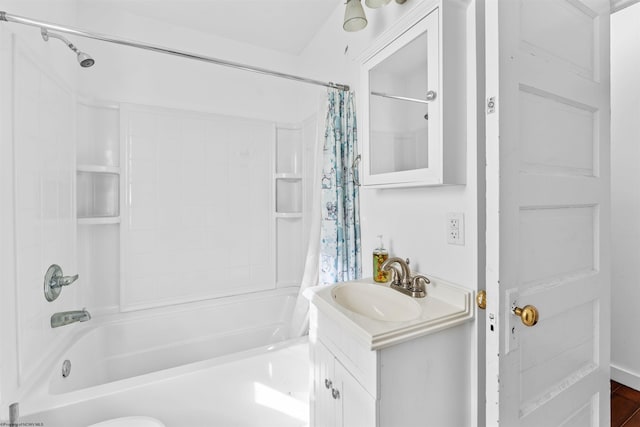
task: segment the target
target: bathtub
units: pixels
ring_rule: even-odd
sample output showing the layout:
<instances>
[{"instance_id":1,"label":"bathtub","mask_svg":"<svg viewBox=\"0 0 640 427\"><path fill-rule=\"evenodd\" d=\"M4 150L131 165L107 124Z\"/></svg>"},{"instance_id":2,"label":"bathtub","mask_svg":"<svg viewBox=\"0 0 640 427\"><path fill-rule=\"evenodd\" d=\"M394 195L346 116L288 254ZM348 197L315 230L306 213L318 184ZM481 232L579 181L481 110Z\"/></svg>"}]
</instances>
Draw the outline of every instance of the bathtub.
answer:
<instances>
[{"instance_id":1,"label":"bathtub","mask_svg":"<svg viewBox=\"0 0 640 427\"><path fill-rule=\"evenodd\" d=\"M297 288L271 291L131 313L122 313L77 326L79 330L66 350L52 361L48 374L20 403L20 411L30 420L52 426L58 414L71 412L71 419L83 419L82 413L73 413L72 408L93 408L87 412L87 421L97 422L101 419L91 419L91 414L100 414L102 419L130 415L158 415L151 413L135 413L136 404L128 410L108 411L104 405L114 409L106 400L133 393L126 401L142 402L146 396L155 395L154 402L160 402L159 389L171 394L184 387L182 394L195 394L190 401L195 401L210 389L212 384L200 384L203 378L233 386L233 376L228 378L230 366L246 360L253 360L255 372L267 372L265 379L260 382L268 390L279 390L264 382L282 380L286 384L297 384L294 390L277 391L289 397L306 393L307 374L306 343L304 339L288 339L289 320L297 294ZM305 347L295 352L294 362L290 361L284 365L297 365L299 370L290 372L297 378L273 379L273 356L287 353L292 346ZM70 364L68 375L63 376L63 363L68 360ZM180 384L186 380L188 385L166 386L174 382ZM245 406L252 403L245 399L241 404ZM147 390L138 396L136 391ZM298 402L305 402L304 395Z\"/></svg>"}]
</instances>

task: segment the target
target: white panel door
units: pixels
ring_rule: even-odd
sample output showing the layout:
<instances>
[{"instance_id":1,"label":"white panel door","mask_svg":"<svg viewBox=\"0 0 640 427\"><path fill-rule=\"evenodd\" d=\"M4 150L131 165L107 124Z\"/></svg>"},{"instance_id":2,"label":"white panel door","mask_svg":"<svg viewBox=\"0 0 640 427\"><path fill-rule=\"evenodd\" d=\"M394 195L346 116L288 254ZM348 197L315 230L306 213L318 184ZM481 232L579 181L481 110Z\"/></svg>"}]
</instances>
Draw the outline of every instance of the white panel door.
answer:
<instances>
[{"instance_id":1,"label":"white panel door","mask_svg":"<svg viewBox=\"0 0 640 427\"><path fill-rule=\"evenodd\" d=\"M609 212L609 2L605 0L486 0L487 140L487 426L604 426L609 424L609 328L610 323ZM540 314L536 326L526 327L512 311L514 306L534 305Z\"/></svg>"}]
</instances>

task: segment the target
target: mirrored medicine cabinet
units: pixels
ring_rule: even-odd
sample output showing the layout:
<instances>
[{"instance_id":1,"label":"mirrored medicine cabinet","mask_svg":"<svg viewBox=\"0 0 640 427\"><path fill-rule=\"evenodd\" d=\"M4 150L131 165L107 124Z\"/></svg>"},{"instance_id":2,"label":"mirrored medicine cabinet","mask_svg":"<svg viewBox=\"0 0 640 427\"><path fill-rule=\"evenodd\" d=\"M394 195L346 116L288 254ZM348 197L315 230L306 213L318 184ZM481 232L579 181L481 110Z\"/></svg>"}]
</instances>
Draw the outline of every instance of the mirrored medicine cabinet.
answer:
<instances>
[{"instance_id":1,"label":"mirrored medicine cabinet","mask_svg":"<svg viewBox=\"0 0 640 427\"><path fill-rule=\"evenodd\" d=\"M464 184L466 165L465 50L464 7L454 0L449 6L440 1L407 28L407 22L401 22L405 29L394 34L385 33L374 45L370 54L363 57L361 71L364 110L362 119L363 129L363 151L362 184L371 187L396 187L453 184Z\"/></svg>"}]
</instances>

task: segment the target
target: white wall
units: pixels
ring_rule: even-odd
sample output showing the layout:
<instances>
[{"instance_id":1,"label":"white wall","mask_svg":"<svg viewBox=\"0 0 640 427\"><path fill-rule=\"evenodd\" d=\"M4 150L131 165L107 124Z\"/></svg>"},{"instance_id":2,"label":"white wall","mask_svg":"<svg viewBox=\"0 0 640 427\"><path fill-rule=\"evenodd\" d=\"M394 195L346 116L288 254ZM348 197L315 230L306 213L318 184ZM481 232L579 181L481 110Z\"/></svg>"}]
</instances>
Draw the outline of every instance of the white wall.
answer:
<instances>
[{"instance_id":1,"label":"white wall","mask_svg":"<svg viewBox=\"0 0 640 427\"><path fill-rule=\"evenodd\" d=\"M75 213L73 209L74 139L73 104L77 67L73 55L63 44L55 40L44 43L38 29L3 22L0 26L0 91L3 95L0 105L0 199L0 266L4 279L0 284L0 384L0 418L6 419L8 405L19 398L20 388L30 381L41 364L70 331L50 329L49 318L53 312L75 308L79 298L77 289L68 289L59 300L49 304L44 298L42 285L46 268L53 263L63 265L66 274L73 274L75 269ZM25 1L0 1L0 9L12 14L51 19L72 24L75 20L75 9L71 2Z\"/></svg>"},{"instance_id":2,"label":"white wall","mask_svg":"<svg viewBox=\"0 0 640 427\"><path fill-rule=\"evenodd\" d=\"M636 389L640 389L640 335L633 332L637 321L636 311L640 296L640 191L640 177L638 166L640 162L640 72L640 4L635 4L612 15L611 30L611 100L612 106L611 129L611 171L612 257L611 374L613 379Z\"/></svg>"},{"instance_id":3,"label":"white wall","mask_svg":"<svg viewBox=\"0 0 640 427\"><path fill-rule=\"evenodd\" d=\"M369 256L376 245L375 235L383 233L393 254L411 258L414 269L450 280L472 288L476 288L477 278L476 258L477 250L476 203L477 199L475 178L477 169L476 161L475 90L475 75L470 89L469 118L472 122L469 128L467 151L467 185L461 186L381 190L361 189L361 209L363 234L364 274L372 274ZM325 26L303 53L307 74L323 79L336 72L344 77L342 81L358 89L359 74L358 55L372 44L376 37L420 2L414 1L401 6L392 2L386 7L378 10L366 9L370 25L359 33L345 33L341 28L344 8L339 6ZM466 246L453 246L446 243L445 216L447 212L465 212ZM349 45L348 54L343 54L346 45Z\"/></svg>"},{"instance_id":4,"label":"white wall","mask_svg":"<svg viewBox=\"0 0 640 427\"><path fill-rule=\"evenodd\" d=\"M82 39L82 48L94 57L96 64L89 71L80 75L80 90L89 96L129 103L164 106L173 108L276 121L300 122L310 115L299 113L299 93L302 88L308 88L305 84L216 65L98 41ZM142 17L120 10L109 0L79 2L79 20L84 28L89 28L93 31L199 54L287 73L296 74L298 57L262 48ZM313 87L316 94L323 89Z\"/></svg>"},{"instance_id":5,"label":"white wall","mask_svg":"<svg viewBox=\"0 0 640 427\"><path fill-rule=\"evenodd\" d=\"M478 138L478 127L476 123L476 58L475 53L476 1L471 1L468 8L467 25L468 64L467 77L467 111L459 114L467 116L467 184L462 186L443 186L437 187L377 190L361 188L361 213L363 272L365 276L372 276L371 253L377 245L376 235L382 234L391 255L411 258L411 268L426 274L443 278L474 290L478 289L479 277L483 277L484 271L478 264L478 255L484 252L484 240L478 241L478 211L483 209L484 197L478 199L478 175L484 176L484 169L479 170L477 163L484 155L483 140ZM378 37L415 8L429 0L413 0L401 5L392 2L385 7L377 10L365 8L369 23L365 29L356 33L347 33L342 30L344 6L340 5L302 54L305 67L303 74L320 79L332 79L336 75L341 76L341 83L349 84L354 89L360 89L358 56L372 45ZM476 390L481 393L484 385L477 383L478 363L476 325L470 325L468 329L470 346L470 379L468 399L471 405L470 422L475 426L478 419L483 419L482 412L477 411ZM463 212L465 222L465 246L447 245L445 221L447 212ZM480 396L480 405L484 406L484 399ZM478 158L478 149L483 151ZM480 288L484 288L482 278Z\"/></svg>"}]
</instances>

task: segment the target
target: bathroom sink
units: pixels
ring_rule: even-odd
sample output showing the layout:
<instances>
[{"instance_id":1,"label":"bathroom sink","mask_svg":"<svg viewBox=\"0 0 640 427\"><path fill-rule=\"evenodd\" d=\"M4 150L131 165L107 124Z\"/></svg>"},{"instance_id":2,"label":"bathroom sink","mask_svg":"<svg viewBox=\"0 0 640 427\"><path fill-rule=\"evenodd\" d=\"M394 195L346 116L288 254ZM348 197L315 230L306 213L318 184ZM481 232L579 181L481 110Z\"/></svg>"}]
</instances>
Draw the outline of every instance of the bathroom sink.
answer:
<instances>
[{"instance_id":1,"label":"bathroom sink","mask_svg":"<svg viewBox=\"0 0 640 427\"><path fill-rule=\"evenodd\" d=\"M391 322L408 321L418 318L422 312L420 305L410 297L384 286L364 283L349 283L336 286L332 291L332 297L335 302L341 306L351 311L372 319Z\"/></svg>"}]
</instances>

